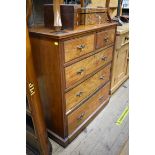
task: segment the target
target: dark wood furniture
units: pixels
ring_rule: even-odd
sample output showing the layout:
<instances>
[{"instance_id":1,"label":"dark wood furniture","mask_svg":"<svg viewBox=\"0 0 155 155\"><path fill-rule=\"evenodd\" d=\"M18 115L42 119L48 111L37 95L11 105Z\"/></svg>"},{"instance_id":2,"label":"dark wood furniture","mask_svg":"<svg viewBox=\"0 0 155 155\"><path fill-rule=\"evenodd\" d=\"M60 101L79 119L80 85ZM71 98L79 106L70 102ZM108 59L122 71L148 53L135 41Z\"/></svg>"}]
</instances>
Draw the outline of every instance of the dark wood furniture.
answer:
<instances>
[{"instance_id":1,"label":"dark wood furniture","mask_svg":"<svg viewBox=\"0 0 155 155\"><path fill-rule=\"evenodd\" d=\"M73 30L80 25L92 25L108 23L106 22L111 20L111 19L108 14L108 10L107 7L101 8L81 8L81 6L79 5L75 5L61 4L60 7L61 17L62 25L62 29L68 29ZM44 4L44 21L45 27L52 28L54 28L54 17L53 4Z\"/></svg>"},{"instance_id":2,"label":"dark wood furniture","mask_svg":"<svg viewBox=\"0 0 155 155\"><path fill-rule=\"evenodd\" d=\"M27 100L27 104L26 109L27 107L26 114L26 151L27 155L51 155L52 151L52 147L49 141L48 140L47 135L47 131L45 130L45 126L44 122L39 124L40 127L38 128L37 122L38 123L33 115L36 115L36 112L32 114L32 111L30 109L30 105ZM43 120L38 120L41 121Z\"/></svg>"},{"instance_id":3,"label":"dark wood furniture","mask_svg":"<svg viewBox=\"0 0 155 155\"><path fill-rule=\"evenodd\" d=\"M62 29L71 29L71 30L76 28L76 27L80 25L80 15L79 17L80 9L80 5L71 5L61 4L60 6L60 10L62 25ZM45 27L54 28L54 17L53 4L44 4L44 21Z\"/></svg>"},{"instance_id":4,"label":"dark wood furniture","mask_svg":"<svg viewBox=\"0 0 155 155\"><path fill-rule=\"evenodd\" d=\"M45 123L42 108L40 101L40 98L39 91L35 74L35 70L34 69L32 55L31 51L31 47L29 37L29 33L27 28L26 30L26 90L27 88L26 94L27 98L26 99L26 149L27 147L26 151L28 155L33 155L31 154L38 155L50 155L51 153L51 146L48 140L46 126L45 128Z\"/></svg>"},{"instance_id":5,"label":"dark wood furniture","mask_svg":"<svg viewBox=\"0 0 155 155\"><path fill-rule=\"evenodd\" d=\"M49 136L63 146L67 146L87 125L105 106L108 102L110 98L111 68L111 63L113 59L113 52L115 41L116 23L107 23L91 26L80 26L73 31L67 30L58 32L54 32L53 30L43 27L34 27L29 30L35 68L40 91L42 104L45 116L46 123L48 130Z\"/></svg>"},{"instance_id":6,"label":"dark wood furniture","mask_svg":"<svg viewBox=\"0 0 155 155\"><path fill-rule=\"evenodd\" d=\"M127 80L129 76L129 24L125 24L122 26L118 26L117 29L116 41L114 53L113 65L112 76L111 93L113 93L121 86L123 82Z\"/></svg>"}]
</instances>

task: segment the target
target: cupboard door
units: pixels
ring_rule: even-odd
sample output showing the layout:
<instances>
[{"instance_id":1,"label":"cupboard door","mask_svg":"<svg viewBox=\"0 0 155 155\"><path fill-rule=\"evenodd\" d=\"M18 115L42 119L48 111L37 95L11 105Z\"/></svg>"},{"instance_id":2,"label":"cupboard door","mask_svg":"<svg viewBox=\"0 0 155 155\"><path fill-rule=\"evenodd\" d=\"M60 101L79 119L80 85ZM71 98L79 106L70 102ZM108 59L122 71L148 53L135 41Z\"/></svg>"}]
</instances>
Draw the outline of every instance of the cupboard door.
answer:
<instances>
[{"instance_id":1,"label":"cupboard door","mask_svg":"<svg viewBox=\"0 0 155 155\"><path fill-rule=\"evenodd\" d=\"M123 46L120 50L117 51L116 63L116 66L115 79L114 78L115 84L122 81L126 76L128 73L128 68L127 70L128 64L128 45Z\"/></svg>"}]
</instances>

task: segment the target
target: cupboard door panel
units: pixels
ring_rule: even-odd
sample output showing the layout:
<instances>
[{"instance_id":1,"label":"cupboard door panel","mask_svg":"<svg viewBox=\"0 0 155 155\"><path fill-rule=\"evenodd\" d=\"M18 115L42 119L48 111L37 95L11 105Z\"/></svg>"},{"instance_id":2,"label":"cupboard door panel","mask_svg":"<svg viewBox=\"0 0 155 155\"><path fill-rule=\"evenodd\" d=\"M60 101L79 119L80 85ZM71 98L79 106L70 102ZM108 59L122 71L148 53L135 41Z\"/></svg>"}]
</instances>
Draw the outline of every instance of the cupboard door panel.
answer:
<instances>
[{"instance_id":1,"label":"cupboard door panel","mask_svg":"<svg viewBox=\"0 0 155 155\"><path fill-rule=\"evenodd\" d=\"M117 51L116 65L115 80L114 79L115 83L115 84L122 80L127 74L128 70L127 72L127 68L128 64L127 66L128 60L128 45L123 46L120 50Z\"/></svg>"}]
</instances>

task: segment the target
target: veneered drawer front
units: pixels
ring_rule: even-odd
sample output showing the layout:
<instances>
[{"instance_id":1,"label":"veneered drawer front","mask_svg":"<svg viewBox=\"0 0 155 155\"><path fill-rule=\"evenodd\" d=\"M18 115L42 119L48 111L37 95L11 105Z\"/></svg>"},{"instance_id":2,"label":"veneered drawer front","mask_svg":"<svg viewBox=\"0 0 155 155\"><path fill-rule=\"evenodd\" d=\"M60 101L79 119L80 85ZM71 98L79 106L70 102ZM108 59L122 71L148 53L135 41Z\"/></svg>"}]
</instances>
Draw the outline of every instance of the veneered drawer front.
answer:
<instances>
[{"instance_id":1,"label":"veneered drawer front","mask_svg":"<svg viewBox=\"0 0 155 155\"><path fill-rule=\"evenodd\" d=\"M67 62L71 60L81 56L85 54L93 51L94 49L94 34L90 34L92 35L89 35L82 37L70 40L64 42L64 48L65 58L65 62Z\"/></svg>"},{"instance_id":2,"label":"veneered drawer front","mask_svg":"<svg viewBox=\"0 0 155 155\"><path fill-rule=\"evenodd\" d=\"M79 126L96 110L107 98L108 100L109 95L110 85L110 83L107 84L102 88L93 96L88 100L81 106L79 108L69 115L68 116L68 133L70 134Z\"/></svg>"},{"instance_id":3,"label":"veneered drawer front","mask_svg":"<svg viewBox=\"0 0 155 155\"><path fill-rule=\"evenodd\" d=\"M111 30L107 30L100 32L97 33L96 48L97 49L102 48L113 43L114 43L115 37L115 29L109 29Z\"/></svg>"},{"instance_id":4,"label":"veneered drawer front","mask_svg":"<svg viewBox=\"0 0 155 155\"><path fill-rule=\"evenodd\" d=\"M116 38L116 49L122 48L121 47L129 42L129 33L127 32L128 33L117 35Z\"/></svg>"},{"instance_id":5,"label":"veneered drawer front","mask_svg":"<svg viewBox=\"0 0 155 155\"><path fill-rule=\"evenodd\" d=\"M100 52L76 63L70 66L65 68L66 84L66 88L74 84L78 81L80 80L97 69L101 67L112 60L112 57L113 47L112 47L105 49Z\"/></svg>"},{"instance_id":6,"label":"veneered drawer front","mask_svg":"<svg viewBox=\"0 0 155 155\"><path fill-rule=\"evenodd\" d=\"M108 81L109 81L110 77L110 73L111 65L110 63L109 65L105 67L105 68L98 72L94 75L82 83L65 94L66 102L66 111L69 111L70 110L81 101L90 95L94 93L97 88L98 90L98 87L102 85Z\"/></svg>"}]
</instances>

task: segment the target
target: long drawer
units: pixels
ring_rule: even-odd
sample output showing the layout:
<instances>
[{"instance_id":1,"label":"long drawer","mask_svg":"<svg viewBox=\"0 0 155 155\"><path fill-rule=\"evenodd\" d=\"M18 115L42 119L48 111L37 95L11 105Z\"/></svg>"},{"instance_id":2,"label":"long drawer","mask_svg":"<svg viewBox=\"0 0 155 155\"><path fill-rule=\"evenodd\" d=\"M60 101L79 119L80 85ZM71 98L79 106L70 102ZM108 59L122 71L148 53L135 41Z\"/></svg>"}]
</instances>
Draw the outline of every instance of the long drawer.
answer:
<instances>
[{"instance_id":1,"label":"long drawer","mask_svg":"<svg viewBox=\"0 0 155 155\"><path fill-rule=\"evenodd\" d=\"M90 95L94 92L95 92L96 89L98 89L98 87L102 85L108 81L110 80L110 74L111 64L110 64L104 68L88 79L82 83L65 94L66 102L66 111L69 111L70 110L81 101Z\"/></svg>"},{"instance_id":2,"label":"long drawer","mask_svg":"<svg viewBox=\"0 0 155 155\"><path fill-rule=\"evenodd\" d=\"M94 34L92 34L90 35L85 36L78 38L69 40L64 42L64 48L65 58L65 62L67 62L71 60L81 56L85 54L93 51L94 49Z\"/></svg>"},{"instance_id":3,"label":"long drawer","mask_svg":"<svg viewBox=\"0 0 155 155\"><path fill-rule=\"evenodd\" d=\"M79 126L96 110L101 104L103 104L106 99L108 99L109 95L110 85L110 83L107 84L102 88L93 96L88 100L81 106L75 111L69 115L68 116L68 133L70 134Z\"/></svg>"},{"instance_id":4,"label":"long drawer","mask_svg":"<svg viewBox=\"0 0 155 155\"><path fill-rule=\"evenodd\" d=\"M89 57L74 64L70 66L65 68L66 85L66 89L67 88L83 78L97 69L101 67L112 60L112 57L113 47L112 47L105 49L100 52Z\"/></svg>"}]
</instances>

